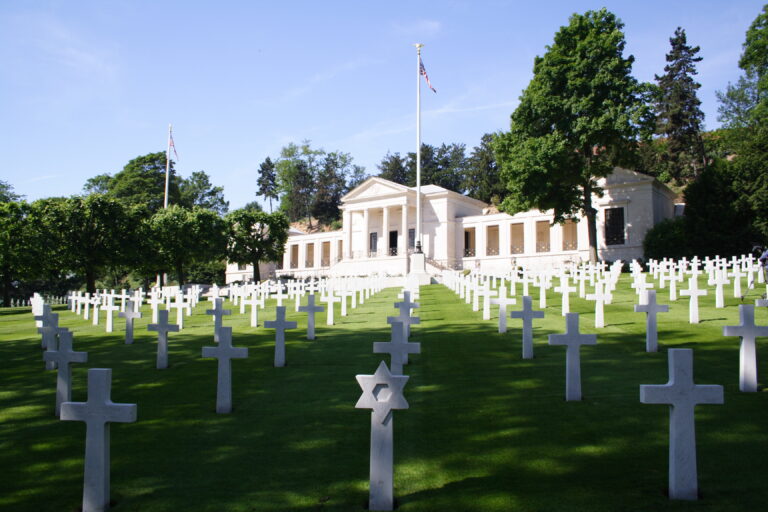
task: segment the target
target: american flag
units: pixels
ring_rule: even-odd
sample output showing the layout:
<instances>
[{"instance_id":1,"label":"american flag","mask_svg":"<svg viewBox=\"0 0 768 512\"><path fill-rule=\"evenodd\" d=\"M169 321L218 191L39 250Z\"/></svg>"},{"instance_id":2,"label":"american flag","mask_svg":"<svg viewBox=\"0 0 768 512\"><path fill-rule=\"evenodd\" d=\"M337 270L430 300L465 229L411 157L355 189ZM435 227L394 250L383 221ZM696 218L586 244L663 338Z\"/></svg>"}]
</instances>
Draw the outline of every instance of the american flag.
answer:
<instances>
[{"instance_id":1,"label":"american flag","mask_svg":"<svg viewBox=\"0 0 768 512\"><path fill-rule=\"evenodd\" d=\"M177 160L179 159L175 146L173 139L172 132L170 132L169 135L169 155L168 155L170 158L170 149L172 149L174 154L175 155Z\"/></svg>"},{"instance_id":2,"label":"american flag","mask_svg":"<svg viewBox=\"0 0 768 512\"><path fill-rule=\"evenodd\" d=\"M419 70L420 74L424 77L428 86L432 91L436 93L435 89L431 84L422 60L421 61L421 57L419 60Z\"/></svg>"}]
</instances>

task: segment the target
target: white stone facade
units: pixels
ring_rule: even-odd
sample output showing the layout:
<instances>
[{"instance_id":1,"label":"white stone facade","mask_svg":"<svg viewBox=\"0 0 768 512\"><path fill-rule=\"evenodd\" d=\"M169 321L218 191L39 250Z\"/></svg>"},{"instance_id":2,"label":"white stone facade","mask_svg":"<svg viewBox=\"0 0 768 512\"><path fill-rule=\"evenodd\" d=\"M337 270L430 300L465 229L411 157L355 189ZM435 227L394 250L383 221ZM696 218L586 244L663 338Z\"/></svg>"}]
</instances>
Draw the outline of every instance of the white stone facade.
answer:
<instances>
[{"instance_id":1,"label":"white stone facade","mask_svg":"<svg viewBox=\"0 0 768 512\"><path fill-rule=\"evenodd\" d=\"M588 236L586 222L577 221L552 225L552 212L528 211L511 216L504 213L488 213L488 204L433 185L422 186L422 247L427 259L427 270L437 275L442 268L480 269L486 272L506 272L515 265L537 268L553 266L570 261L576 262L588 259ZM338 231L306 234L291 230L282 262L264 265L261 275L290 274L298 277L329 275L367 275L371 274L404 275L408 273L408 254L413 251L415 240L416 190L373 176L342 198L342 229ZM642 258L642 243L647 231L660 221L675 216L675 193L653 178L637 172L617 168L611 176L599 182L606 192L602 198L594 197L593 204L598 210L597 233L599 258L605 260ZM250 279L250 266L238 271L237 265L229 264L227 268L227 282Z\"/></svg>"}]
</instances>

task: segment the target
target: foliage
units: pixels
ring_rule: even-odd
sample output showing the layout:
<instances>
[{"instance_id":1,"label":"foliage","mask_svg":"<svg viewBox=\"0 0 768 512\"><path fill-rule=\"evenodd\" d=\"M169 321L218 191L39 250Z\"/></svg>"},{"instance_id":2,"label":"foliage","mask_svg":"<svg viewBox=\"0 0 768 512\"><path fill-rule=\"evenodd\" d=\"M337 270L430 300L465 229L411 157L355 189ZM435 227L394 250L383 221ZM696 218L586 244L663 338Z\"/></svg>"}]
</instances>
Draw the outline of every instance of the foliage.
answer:
<instances>
[{"instance_id":1,"label":"foliage","mask_svg":"<svg viewBox=\"0 0 768 512\"><path fill-rule=\"evenodd\" d=\"M378 176L384 179L407 186L415 186L415 174L410 176L407 164L407 157L402 157L399 152L393 154L388 152L377 166L379 170Z\"/></svg>"},{"instance_id":2,"label":"foliage","mask_svg":"<svg viewBox=\"0 0 768 512\"><path fill-rule=\"evenodd\" d=\"M186 280L191 283L216 284L223 287L226 283L226 260L225 259L214 260L198 262L193 262L188 268L186 274Z\"/></svg>"},{"instance_id":3,"label":"foliage","mask_svg":"<svg viewBox=\"0 0 768 512\"><path fill-rule=\"evenodd\" d=\"M585 215L588 223L590 259L595 262L597 255L596 212L592 204L592 194L602 194L596 180L610 174L614 167L632 161L641 127L648 122L648 112L643 100L644 89L630 74L633 57L623 58L625 42L621 22L609 11L602 9L571 17L568 25L560 29L544 55L535 59L533 78L521 97L519 106L512 115L510 131L497 137L493 143L494 151L501 167L502 178L509 192L500 208L511 214L534 207L544 211L553 208L555 221L559 222L579 211Z\"/></svg>"},{"instance_id":4,"label":"foliage","mask_svg":"<svg viewBox=\"0 0 768 512\"><path fill-rule=\"evenodd\" d=\"M35 257L34 251L36 246L32 237L31 226L28 220L29 207L26 202L12 201L2 201L0 205L0 285L2 289L3 306L9 305L14 282L28 275L34 267Z\"/></svg>"},{"instance_id":5,"label":"foliage","mask_svg":"<svg viewBox=\"0 0 768 512\"><path fill-rule=\"evenodd\" d=\"M739 77L736 84L729 83L725 91L717 91L716 94L720 104L718 107L718 119L724 128L738 129L739 128L746 128L752 125L754 121L752 117L752 113L760 100L760 94L757 88L757 81L753 75L749 74Z\"/></svg>"},{"instance_id":6,"label":"foliage","mask_svg":"<svg viewBox=\"0 0 768 512\"><path fill-rule=\"evenodd\" d=\"M762 12L756 18L747 31L739 66L745 71L747 78L755 80L758 93L758 102L752 112L752 116L762 121L768 120L768 103L765 96L768 92L768 5L764 5Z\"/></svg>"},{"instance_id":7,"label":"foliage","mask_svg":"<svg viewBox=\"0 0 768 512\"><path fill-rule=\"evenodd\" d=\"M0 203L18 201L23 197L13 192L13 186L9 183L3 180L0 180Z\"/></svg>"},{"instance_id":8,"label":"foliage","mask_svg":"<svg viewBox=\"0 0 768 512\"><path fill-rule=\"evenodd\" d=\"M322 223L327 225L340 217L339 205L341 204L341 199L347 190L346 177L347 171L350 167L352 158L348 153L331 152L325 155L317 173L315 195L311 209L312 216L316 218Z\"/></svg>"},{"instance_id":9,"label":"foliage","mask_svg":"<svg viewBox=\"0 0 768 512\"><path fill-rule=\"evenodd\" d=\"M56 267L80 274L84 278L88 292L95 293L95 282L100 273L110 266L128 264L134 257L133 249L139 245L134 226L138 223L135 211L131 210L118 200L102 194L93 194L89 196L40 200L33 203L30 215L34 224L40 231L39 237L41 249L45 251L46 257L45 263L48 268Z\"/></svg>"},{"instance_id":10,"label":"foliage","mask_svg":"<svg viewBox=\"0 0 768 512\"><path fill-rule=\"evenodd\" d=\"M506 193L506 189L501 181L500 172L492 146L493 134L484 134L478 146L474 147L466 163L464 181L462 187L469 196L487 203L500 204Z\"/></svg>"},{"instance_id":11,"label":"foliage","mask_svg":"<svg viewBox=\"0 0 768 512\"><path fill-rule=\"evenodd\" d=\"M706 165L704 145L700 134L705 116L700 108L701 101L697 98L697 91L701 86L692 77L697 74L696 65L703 58L695 56L701 48L688 46L685 31L679 26L670 40L671 50L666 56L665 75L655 77L658 84L655 106L656 122L656 133L666 139L664 150L660 155L662 166L676 182L685 182L695 178Z\"/></svg>"},{"instance_id":12,"label":"foliage","mask_svg":"<svg viewBox=\"0 0 768 512\"><path fill-rule=\"evenodd\" d=\"M257 190L256 195L265 197L269 203L270 213L272 210L272 200L278 201L278 185L275 164L268 156L260 165L259 170L259 176L257 182Z\"/></svg>"},{"instance_id":13,"label":"foliage","mask_svg":"<svg viewBox=\"0 0 768 512\"><path fill-rule=\"evenodd\" d=\"M228 211L229 203L224 198L223 187L211 185L209 176L203 171L196 171L191 174L189 178L179 180L179 204L190 209L196 206L213 211L220 215L224 215Z\"/></svg>"},{"instance_id":14,"label":"foliage","mask_svg":"<svg viewBox=\"0 0 768 512\"><path fill-rule=\"evenodd\" d=\"M428 144L422 144L421 151L421 185L433 184L457 192L461 193L464 180L466 160L465 155L465 145L457 143L447 144L443 143L438 149ZM416 167L416 153L408 153L407 167L409 176L413 176L413 182L415 187Z\"/></svg>"},{"instance_id":15,"label":"foliage","mask_svg":"<svg viewBox=\"0 0 768 512\"><path fill-rule=\"evenodd\" d=\"M230 262L241 264L251 264L253 268L253 282L260 282L259 262L266 261L277 261L282 257L287 239L289 228L289 221L282 213L278 212L269 214L253 210L242 209L231 212L226 218L227 230L227 256Z\"/></svg>"},{"instance_id":16,"label":"foliage","mask_svg":"<svg viewBox=\"0 0 768 512\"><path fill-rule=\"evenodd\" d=\"M173 270L180 285L184 284L186 279L185 268L194 263L206 262L223 258L226 244L224 220L214 212L196 206L191 210L175 205L171 205L167 209L163 209L155 213L150 220L151 235L155 242L159 256L166 269Z\"/></svg>"},{"instance_id":17,"label":"foliage","mask_svg":"<svg viewBox=\"0 0 768 512\"><path fill-rule=\"evenodd\" d=\"M323 151L312 149L308 141L304 141L300 147L292 143L282 149L280 158L276 164L278 184L278 189L281 195L281 209L291 222L307 217L311 217L314 192L314 185L318 168L318 160L322 157Z\"/></svg>"},{"instance_id":18,"label":"foliage","mask_svg":"<svg viewBox=\"0 0 768 512\"><path fill-rule=\"evenodd\" d=\"M164 206L166 162L166 152L157 152L137 157L132 160L108 182L108 194L119 199L129 206L139 206L147 209L152 214ZM173 161L170 161L168 202L172 204L178 204L180 200L179 184L180 180L176 174Z\"/></svg>"},{"instance_id":19,"label":"foliage","mask_svg":"<svg viewBox=\"0 0 768 512\"><path fill-rule=\"evenodd\" d=\"M666 219L652 227L647 233L643 241L643 252L645 260L652 259L674 258L677 259L694 256L689 249L686 225L686 220L683 216L678 218Z\"/></svg>"}]
</instances>

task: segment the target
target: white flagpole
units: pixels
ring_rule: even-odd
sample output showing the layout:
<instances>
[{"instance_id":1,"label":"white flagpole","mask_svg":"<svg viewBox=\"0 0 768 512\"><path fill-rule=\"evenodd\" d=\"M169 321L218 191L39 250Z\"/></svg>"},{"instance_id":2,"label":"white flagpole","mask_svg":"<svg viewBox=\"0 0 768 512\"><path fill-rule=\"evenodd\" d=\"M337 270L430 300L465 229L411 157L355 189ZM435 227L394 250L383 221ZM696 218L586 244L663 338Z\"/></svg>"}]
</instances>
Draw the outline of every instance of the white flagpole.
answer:
<instances>
[{"instance_id":1,"label":"white flagpole","mask_svg":"<svg viewBox=\"0 0 768 512\"><path fill-rule=\"evenodd\" d=\"M166 169L165 182L164 205L164 209L168 207L169 180L170 160L170 151L172 136L172 125L169 123L168 140L166 156Z\"/></svg>"},{"instance_id":2,"label":"white flagpole","mask_svg":"<svg viewBox=\"0 0 768 512\"><path fill-rule=\"evenodd\" d=\"M421 143L420 100L420 86L421 82L420 75L421 62L420 55L421 48L424 44L417 43L413 45L417 48L417 71L416 75L417 79L416 110L417 110L416 123L416 215L415 246L416 253L422 253L421 233L422 229L421 222L421 194L420 190L421 174L421 157L420 153Z\"/></svg>"}]
</instances>

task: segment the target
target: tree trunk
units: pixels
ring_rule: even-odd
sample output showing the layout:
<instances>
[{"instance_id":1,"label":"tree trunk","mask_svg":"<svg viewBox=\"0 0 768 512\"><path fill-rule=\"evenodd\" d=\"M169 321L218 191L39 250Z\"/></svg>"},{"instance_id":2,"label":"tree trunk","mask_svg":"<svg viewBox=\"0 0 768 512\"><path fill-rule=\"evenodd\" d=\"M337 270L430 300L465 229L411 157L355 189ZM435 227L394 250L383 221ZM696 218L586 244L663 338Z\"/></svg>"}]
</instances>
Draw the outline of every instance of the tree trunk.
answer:
<instances>
[{"instance_id":1,"label":"tree trunk","mask_svg":"<svg viewBox=\"0 0 768 512\"><path fill-rule=\"evenodd\" d=\"M589 260L592 264L597 262L597 243L596 210L592 207L591 187L587 186L584 189L584 201L583 208L587 221L589 249Z\"/></svg>"},{"instance_id":2,"label":"tree trunk","mask_svg":"<svg viewBox=\"0 0 768 512\"><path fill-rule=\"evenodd\" d=\"M10 301L11 279L10 272L6 268L3 272L3 276L2 280L3 286L3 307L10 307Z\"/></svg>"},{"instance_id":3,"label":"tree trunk","mask_svg":"<svg viewBox=\"0 0 768 512\"><path fill-rule=\"evenodd\" d=\"M93 294L96 292L95 279L95 271L91 268L86 268L85 272L86 280L86 291L91 294Z\"/></svg>"},{"instance_id":4,"label":"tree trunk","mask_svg":"<svg viewBox=\"0 0 768 512\"><path fill-rule=\"evenodd\" d=\"M183 264L181 263L177 263L176 266L177 275L178 279L178 285L179 287L183 286L185 281L185 277L183 273Z\"/></svg>"},{"instance_id":5,"label":"tree trunk","mask_svg":"<svg viewBox=\"0 0 768 512\"><path fill-rule=\"evenodd\" d=\"M260 282L260 276L259 261L258 259L253 262L253 278L254 284L256 284Z\"/></svg>"}]
</instances>

